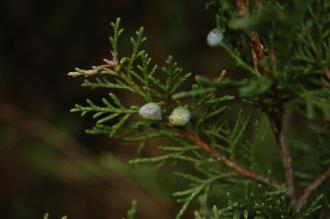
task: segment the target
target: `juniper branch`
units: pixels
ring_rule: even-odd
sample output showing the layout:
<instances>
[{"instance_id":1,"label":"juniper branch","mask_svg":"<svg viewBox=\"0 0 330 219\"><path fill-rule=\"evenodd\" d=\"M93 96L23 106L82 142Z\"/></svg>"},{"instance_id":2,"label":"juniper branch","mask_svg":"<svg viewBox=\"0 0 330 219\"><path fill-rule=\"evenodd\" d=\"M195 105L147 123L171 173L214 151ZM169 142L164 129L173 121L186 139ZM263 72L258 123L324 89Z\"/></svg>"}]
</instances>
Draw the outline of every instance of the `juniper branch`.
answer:
<instances>
[{"instance_id":1,"label":"juniper branch","mask_svg":"<svg viewBox=\"0 0 330 219\"><path fill-rule=\"evenodd\" d=\"M242 176L248 179L262 184L269 185L276 189L280 189L282 187L276 182L272 182L265 176L261 175L257 175L254 171L250 170L247 169L240 165L240 164L236 163L225 156L221 154L215 149L211 146L205 142L195 133L187 131L178 131L177 134L188 139L194 143L201 149L206 152L213 157L217 158L220 161L235 172L241 176Z\"/></svg>"},{"instance_id":2,"label":"juniper branch","mask_svg":"<svg viewBox=\"0 0 330 219\"><path fill-rule=\"evenodd\" d=\"M263 11L263 0L248 1L244 0L236 0L231 3L224 1L209 0L211 5L219 6L218 25L228 36L221 45L238 65L252 74L253 78L237 81L229 78L224 80L224 72L217 80L213 80L201 77L196 77L196 83L189 92L177 89L191 74L182 74L182 70L169 58L163 72L164 77L157 77L156 72L157 66L149 66L151 60L145 51L140 49L140 45L144 40L141 29L132 41L133 47L132 55L118 60L117 53L117 41L120 34L119 25L114 27L115 37L111 40L113 45L113 60L105 60L106 65L101 65L99 69L95 67L87 71L79 69L70 76L82 75L86 77L93 75L110 74L114 73L110 81L98 79L94 82L85 81L84 86L95 88L125 89L139 95L144 98L145 102L156 102L161 104L162 116L168 116L174 105L182 105L181 100L172 100L190 96L193 100L189 108L194 114L191 124L195 131L189 131L183 128L177 129L167 126L164 119L157 121L140 120L136 121L134 116L138 111L138 107L129 108L116 106L110 106L114 100L100 108L90 101L87 107L78 106L76 110L85 113L90 112L95 113L94 118L99 118L95 130L90 133L105 133L114 138L129 141L141 141L141 146L150 138L167 137L181 146L160 146L162 150L169 153L158 157L148 158L140 158L130 162L135 163L153 162L162 163L166 160L191 161L195 166L197 171L202 173L210 179L214 173L219 175L218 165L214 166L210 162L217 162L229 170L230 174L245 179L244 183L251 181L255 184L264 184L267 190L271 187L278 193L285 194L288 198L281 198L281 207L274 207L272 202L270 206L277 211L283 209L280 217L266 217L270 218L293 218L292 214L306 215L318 208L318 198L311 207L300 209L315 190L330 177L330 167L306 187L300 196L296 195L294 178L291 155L286 140L290 141L289 134L285 140L283 126L284 102L295 99L306 104L306 111L311 119L320 108L329 122L328 88L330 77L329 63L328 61L330 40L322 43L323 39L313 41L313 28L308 28L302 19L302 26L298 31L297 42L290 46L289 53L294 55L287 58L286 48L282 51L273 43L274 38L279 45L282 41L280 37L271 34L282 34L287 28L278 33L273 30L267 35L258 28L269 22L253 22L259 18L258 12L265 12L273 6L269 3L274 1L265 1L265 11ZM232 127L220 118L214 119L228 106L219 104L225 100L240 99L256 106L263 111L267 112L278 147L283 167L282 171L285 179L285 186L274 181L271 176L258 175L252 167L244 167L235 159L238 140L249 123L239 116L232 131L226 131ZM209 185L204 184L179 192L180 199L184 204L177 217L181 217L190 202L207 190ZM227 21L227 15L249 23L243 30L247 30L249 35L241 34L223 23ZM225 87L236 88L239 93L239 99L231 96L217 96L217 91ZM249 205L243 216L249 218L249 210L255 215L256 210L255 205ZM120 113L121 121L116 125L103 123L115 118ZM240 152L243 158L248 157L249 148L245 147L243 142ZM186 178L198 183L202 181L195 176L184 173ZM280 26L286 21L278 21L276 16L269 19ZM250 57L244 55L251 50L252 54L252 59L251 63L245 59ZM283 42L285 46L293 40L291 36ZM271 215L263 205L259 205L260 209L265 209L265 215ZM320 24L318 19L312 14L318 29ZM216 159L199 159L204 157L201 153ZM308 8L308 0L303 2L303 8ZM238 12L232 14L232 3ZM221 142L228 143L229 147L223 148ZM210 122L209 126L203 126L205 121ZM324 39L330 33L324 32ZM258 13L253 12L255 5ZM295 21L288 22L294 24L299 22ZM264 49L264 45L268 48L268 52ZM293 206L287 205L289 200ZM249 143L248 146L257 144ZM269 65L267 61L273 61ZM121 126L121 132L117 132ZM232 202L228 208L232 208ZM239 210L244 209L240 205ZM292 207L298 210L292 211ZM143 132L143 136L138 136Z\"/></svg>"},{"instance_id":3,"label":"juniper branch","mask_svg":"<svg viewBox=\"0 0 330 219\"><path fill-rule=\"evenodd\" d=\"M330 178L330 167L328 167L324 173L315 179L312 183L305 187L304 191L300 198L298 200L296 204L296 206L299 210L300 209L309 197L313 192L314 191L323 183L329 178Z\"/></svg>"},{"instance_id":4,"label":"juniper branch","mask_svg":"<svg viewBox=\"0 0 330 219\"><path fill-rule=\"evenodd\" d=\"M277 108L278 112L274 112L269 115L272 127L273 132L279 147L280 152L283 166L287 190L287 194L289 198L293 205L295 205L296 201L295 188L293 174L292 161L291 157L290 152L286 143L285 142L283 130L283 109L278 109Z\"/></svg>"},{"instance_id":5,"label":"juniper branch","mask_svg":"<svg viewBox=\"0 0 330 219\"><path fill-rule=\"evenodd\" d=\"M266 58L263 50L263 46L261 42L257 33L257 32L252 31L250 34L251 43L253 55L254 53L256 57L253 58L255 58L254 63L258 69L255 70L257 71L260 67L260 71L265 74L267 75L269 73L269 69L265 62L265 58Z\"/></svg>"},{"instance_id":6,"label":"juniper branch","mask_svg":"<svg viewBox=\"0 0 330 219\"><path fill-rule=\"evenodd\" d=\"M295 205L296 201L295 188L293 174L292 162L290 153L286 144L284 140L284 136L282 124L283 122L283 113L281 107L278 108L279 112L270 115L270 119L272 124L273 132L275 136L280 150L284 172L287 190L287 194L289 198L293 205ZM250 34L251 43L252 49L252 53L256 56L253 56L255 68L258 67L262 73L266 75L269 73L269 69L265 62L265 55L263 50L263 46L260 40L257 32L252 31ZM236 7L241 17L248 13L244 0L236 0ZM275 56L272 52L272 60Z\"/></svg>"}]
</instances>

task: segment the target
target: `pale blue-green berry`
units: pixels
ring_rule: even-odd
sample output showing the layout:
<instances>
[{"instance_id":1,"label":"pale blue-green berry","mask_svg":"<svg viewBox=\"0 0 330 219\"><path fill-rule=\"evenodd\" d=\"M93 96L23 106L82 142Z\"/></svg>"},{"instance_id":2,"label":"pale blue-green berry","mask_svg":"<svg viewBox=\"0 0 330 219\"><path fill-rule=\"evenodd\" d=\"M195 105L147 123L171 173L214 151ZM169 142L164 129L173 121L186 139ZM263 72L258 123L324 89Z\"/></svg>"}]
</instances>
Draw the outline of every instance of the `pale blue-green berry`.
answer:
<instances>
[{"instance_id":1,"label":"pale blue-green berry","mask_svg":"<svg viewBox=\"0 0 330 219\"><path fill-rule=\"evenodd\" d=\"M160 106L156 103L148 103L144 105L139 109L139 114L142 118L150 120L161 120L161 110Z\"/></svg>"},{"instance_id":2,"label":"pale blue-green berry","mask_svg":"<svg viewBox=\"0 0 330 219\"><path fill-rule=\"evenodd\" d=\"M174 126L184 126L190 121L191 115L190 111L186 107L180 106L176 108L175 108L172 112L169 117L169 123Z\"/></svg>"},{"instance_id":3,"label":"pale blue-green berry","mask_svg":"<svg viewBox=\"0 0 330 219\"><path fill-rule=\"evenodd\" d=\"M215 28L209 32L207 36L207 43L210 47L214 47L219 46L223 38L223 33L221 32L216 28Z\"/></svg>"}]
</instances>

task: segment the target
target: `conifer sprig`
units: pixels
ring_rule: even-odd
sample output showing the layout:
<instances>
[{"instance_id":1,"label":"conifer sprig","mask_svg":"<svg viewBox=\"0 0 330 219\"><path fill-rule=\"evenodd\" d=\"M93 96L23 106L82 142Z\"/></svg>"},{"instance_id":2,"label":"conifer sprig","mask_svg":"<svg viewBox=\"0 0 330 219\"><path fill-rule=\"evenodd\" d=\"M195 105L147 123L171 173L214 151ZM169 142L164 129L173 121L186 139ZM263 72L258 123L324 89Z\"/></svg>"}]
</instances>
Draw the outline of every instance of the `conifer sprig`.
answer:
<instances>
[{"instance_id":1,"label":"conifer sprig","mask_svg":"<svg viewBox=\"0 0 330 219\"><path fill-rule=\"evenodd\" d=\"M68 74L72 76L97 77L83 81L82 86L93 89L100 88L111 93L109 98L102 99L102 106L88 99L86 106L78 105L71 111L79 112L83 115L90 113L96 121L95 126L88 132L94 134L105 134L118 140L140 142L140 149L152 138L165 138L169 141L157 147L162 151L162 155L153 157L138 157L130 161L131 164L147 163L161 165L168 161L176 164L177 174L189 182L186 187L173 195L183 204L177 215L179 219L195 199L201 200L201 209L194 214L197 219L230 217L239 218L304 218L322 208L321 202L329 201L319 190L329 177L329 140L328 136L330 117L330 91L329 86L330 47L329 16L325 16L330 8L330 2L319 0L299 0L285 4L281 1L251 1L237 0L230 2L222 0L208 0L207 6L215 8L217 29L223 39L216 39L211 45L218 43L228 54L245 74L244 80L231 79L230 73L213 79L195 75L195 82L190 89L182 89L183 85L190 77L192 73L184 73L171 55L165 62L165 66L161 68L153 64L149 54L141 47L145 39L143 27L139 29L131 40L132 50L129 56L121 58L119 39L123 32L119 19L112 25L114 33L110 39L112 46L112 60L104 60L105 64L86 70L77 69ZM268 168L257 155L258 146L272 147L262 140L271 137L279 153L278 159L283 166L282 171ZM229 186L227 206L209 206L210 192L216 185ZM308 131L313 134L311 140L304 136L294 137L295 133L289 122L293 115L301 118ZM312 174L307 168L296 165L300 158L300 153L314 161L317 174ZM112 93L123 89L139 99L133 104L126 100L122 100ZM175 119L179 121L171 124L172 114L177 108L182 109ZM138 118L139 109L148 104L152 107ZM231 197L230 191L239 191L244 188L237 197ZM243 106L250 110L236 110L237 106ZM189 168L181 168L182 161L188 164ZM266 126L269 132L262 130ZM228 93L228 88L235 92ZM309 200L314 193L314 200Z\"/></svg>"}]
</instances>

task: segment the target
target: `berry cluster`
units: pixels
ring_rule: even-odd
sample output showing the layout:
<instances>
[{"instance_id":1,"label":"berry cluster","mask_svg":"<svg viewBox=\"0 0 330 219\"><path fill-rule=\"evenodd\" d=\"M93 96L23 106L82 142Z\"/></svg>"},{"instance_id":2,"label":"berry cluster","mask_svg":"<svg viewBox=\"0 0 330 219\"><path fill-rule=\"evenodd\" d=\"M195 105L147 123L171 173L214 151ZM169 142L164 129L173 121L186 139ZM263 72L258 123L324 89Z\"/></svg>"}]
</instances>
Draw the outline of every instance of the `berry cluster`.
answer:
<instances>
[{"instance_id":1,"label":"berry cluster","mask_svg":"<svg viewBox=\"0 0 330 219\"><path fill-rule=\"evenodd\" d=\"M190 121L191 115L190 111L186 108L188 107L181 106L177 107L173 110L168 118L169 124L175 126L184 126ZM161 112L161 107L156 103L148 103L144 105L139 109L139 114L143 119L154 120L160 120L162 119Z\"/></svg>"}]
</instances>

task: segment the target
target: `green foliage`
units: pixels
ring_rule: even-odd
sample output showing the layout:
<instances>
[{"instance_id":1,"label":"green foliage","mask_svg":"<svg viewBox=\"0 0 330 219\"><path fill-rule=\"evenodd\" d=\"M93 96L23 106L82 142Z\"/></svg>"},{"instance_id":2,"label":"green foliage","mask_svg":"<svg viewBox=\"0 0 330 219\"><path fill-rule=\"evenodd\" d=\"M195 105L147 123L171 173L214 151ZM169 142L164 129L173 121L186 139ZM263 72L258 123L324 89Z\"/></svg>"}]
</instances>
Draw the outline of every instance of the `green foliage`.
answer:
<instances>
[{"instance_id":1,"label":"green foliage","mask_svg":"<svg viewBox=\"0 0 330 219\"><path fill-rule=\"evenodd\" d=\"M228 206L224 208L220 209L216 206L209 210L207 216L203 216L199 213L195 211L195 219L202 219L207 218L214 219L245 218L243 219L254 218L258 219L267 218L297 218L295 219L304 218L309 216L314 212L321 208L320 200L323 198L320 196L312 203L299 212L295 212L293 208L288 204L284 195L285 191L279 191L271 192L261 191L260 190L260 194L256 195L253 193L247 194L245 199L240 202L235 202L232 198L230 194L227 194L227 198Z\"/></svg>"},{"instance_id":2,"label":"green foliage","mask_svg":"<svg viewBox=\"0 0 330 219\"><path fill-rule=\"evenodd\" d=\"M292 4L286 4L279 1L266 1L261 9L250 7L251 17L241 17L235 13L230 16L230 21L217 27L226 31L232 31L228 34L238 34L245 39L234 41L224 41L221 46L231 55L238 65L254 75L258 74L251 66L251 56L241 49L240 43L247 41L249 37L246 31L258 31L266 45L265 52L271 48L275 48L275 54L281 54L276 57L276 61L272 61L269 57L265 57L271 69L271 75L266 78L260 78L256 77L255 81L246 84L248 85L240 84L238 88L242 97L250 96L254 97L258 95L253 91L259 91L259 94L269 95L268 91L270 90L272 84L276 84L280 88L282 99L294 99L300 103L306 104L307 113L309 118L312 118L316 110L321 110L329 121L329 98L328 79L325 73L330 64L330 35L328 27L330 22L327 13L330 9L330 2L318 0L312 1L305 1L296 1ZM208 5L216 7L220 11L232 10L225 1L209 1ZM209 84L219 89L228 84L226 81ZM247 60L242 60L242 56L247 57Z\"/></svg>"},{"instance_id":3,"label":"green foliage","mask_svg":"<svg viewBox=\"0 0 330 219\"><path fill-rule=\"evenodd\" d=\"M151 59L147 53L141 49L142 44L146 39L143 32L143 28L140 28L135 37L130 39L132 46L131 56L119 58L118 51L119 38L123 31L120 27L120 18L112 25L115 34L110 39L113 49L112 53L113 61L105 60L106 65L101 65L104 72L111 72L111 80L104 78L97 78L93 81L89 80L85 80L82 84L83 87L87 87L93 89L99 88L115 90L125 90L141 98L146 102L157 102L164 107L163 112L169 112L166 108L172 102L171 97L188 77L192 74L190 73L183 73L181 69L171 56L166 60L166 65L162 68L162 72L166 77L164 84L159 77L161 75L155 75L159 66L151 64ZM103 98L102 100L103 106L99 106L89 99L87 101L87 106L76 105L71 111L74 112L80 112L83 117L88 113L93 113L93 118L96 119L96 125L86 132L93 134L100 134L107 133L110 137L114 137L117 133L121 131L123 127L130 129L137 129L143 126L149 126L148 122L141 123L137 124L133 122L129 124L129 119L138 112L139 107L135 105L127 107L119 100L115 94L109 93L110 100ZM89 71L93 71L93 69L101 69L99 65L91 70L85 70L74 72L70 72L69 75L74 76L81 75L89 77ZM100 70L97 74L103 74ZM111 125L106 124L111 123Z\"/></svg>"},{"instance_id":4,"label":"green foliage","mask_svg":"<svg viewBox=\"0 0 330 219\"><path fill-rule=\"evenodd\" d=\"M305 200L297 200L302 194L292 198L289 193L288 177L291 173L279 165L288 162L284 154L286 146L293 161L293 178L299 182L293 184L299 193L329 168L329 152L330 92L329 86L330 50L330 20L326 13L330 10L330 2L320 0L296 0L291 2L270 0L266 1L250 1L244 10L238 9L235 1L209 0L206 7L215 9L217 27L225 36L220 45L243 72L243 79L237 80L229 77L214 79L196 75L194 84L188 89L182 85L189 80L191 73L184 73L171 55L165 62L164 67L160 68L152 63L148 53L141 48L146 38L141 27L136 33L135 37L131 38L132 50L130 55L121 57L119 39L123 32L119 18L112 26L115 34L110 39L112 46L112 60L104 60L105 64L86 70L76 68L76 72L69 72L71 76L97 77L92 80L85 80L81 86L93 89L100 88L110 93L109 98L102 98L102 106L88 99L86 106L76 105L72 112L80 112L82 116L91 113L96 125L87 133L96 134L105 134L113 138L125 141L140 142L140 149L152 138L165 138L161 145L157 145L160 152L160 156L144 157L139 154L130 164L150 164L158 167L168 162L175 166L174 174L186 181L184 188L174 193L176 200L183 205L175 218L182 218L187 209L197 203L200 207L195 214L195 219L210 218L306 218L311 216L318 218L325 218L324 214L329 204L329 188L325 186L320 189L325 179L315 189L312 196ZM185 106L192 112L192 120L184 127L176 128L168 124L168 116L177 106ZM158 121L145 120L138 117L138 108L149 102L157 103L162 109L162 119ZM134 97L134 101L121 98L120 90L127 92ZM126 217L134 218L136 206L134 202ZM298 128L294 122L297 117L302 124ZM225 192L227 196L227 203L223 202Z\"/></svg>"},{"instance_id":5,"label":"green foliage","mask_svg":"<svg viewBox=\"0 0 330 219\"><path fill-rule=\"evenodd\" d=\"M81 106L77 104L74 109L71 110L71 112L81 112L82 117L83 116L88 113L93 113L93 118L98 119L95 126L92 130L88 130L88 133L95 134L101 131L100 129L105 128L102 124L106 122L114 119L119 118L118 122L114 125L108 128L107 131L110 137L114 136L121 127L129 118L132 114L137 113L137 106L132 106L128 109L120 102L114 94L110 93L109 95L113 103L112 105L107 99L103 98L102 101L104 105L103 107L98 106L91 101L92 100L87 99L88 106Z\"/></svg>"}]
</instances>

